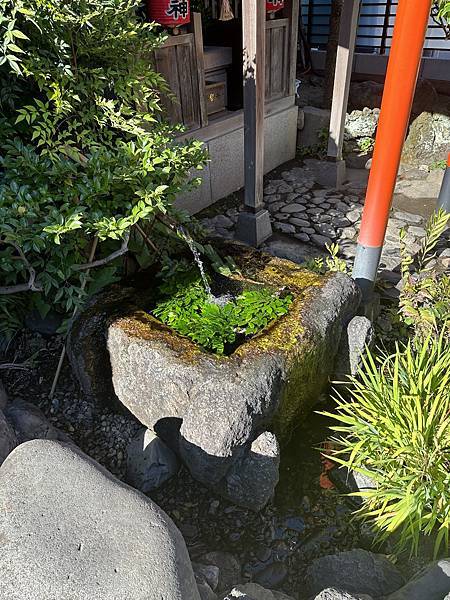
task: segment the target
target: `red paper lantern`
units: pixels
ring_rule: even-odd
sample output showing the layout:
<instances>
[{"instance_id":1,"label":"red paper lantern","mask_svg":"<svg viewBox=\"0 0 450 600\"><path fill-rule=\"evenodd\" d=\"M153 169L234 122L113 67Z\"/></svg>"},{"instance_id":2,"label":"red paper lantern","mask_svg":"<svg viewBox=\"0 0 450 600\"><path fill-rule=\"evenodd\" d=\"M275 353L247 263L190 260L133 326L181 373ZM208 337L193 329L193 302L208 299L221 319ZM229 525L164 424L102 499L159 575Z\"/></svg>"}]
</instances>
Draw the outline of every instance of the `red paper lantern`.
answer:
<instances>
[{"instance_id":1,"label":"red paper lantern","mask_svg":"<svg viewBox=\"0 0 450 600\"><path fill-rule=\"evenodd\" d=\"M266 0L266 12L269 13L274 13L284 8L284 0Z\"/></svg>"},{"instance_id":2,"label":"red paper lantern","mask_svg":"<svg viewBox=\"0 0 450 600\"><path fill-rule=\"evenodd\" d=\"M167 27L177 27L188 24L190 21L190 0L147 0L147 11L149 19Z\"/></svg>"}]
</instances>

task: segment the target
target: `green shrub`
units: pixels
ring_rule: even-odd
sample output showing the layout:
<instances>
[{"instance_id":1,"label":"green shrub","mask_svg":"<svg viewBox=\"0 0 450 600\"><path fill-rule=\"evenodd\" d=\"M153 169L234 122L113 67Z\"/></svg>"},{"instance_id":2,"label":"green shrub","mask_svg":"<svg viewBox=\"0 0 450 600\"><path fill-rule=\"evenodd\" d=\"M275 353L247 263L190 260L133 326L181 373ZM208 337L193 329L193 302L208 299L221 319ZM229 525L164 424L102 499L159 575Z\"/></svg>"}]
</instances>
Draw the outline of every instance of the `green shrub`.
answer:
<instances>
[{"instance_id":1,"label":"green shrub","mask_svg":"<svg viewBox=\"0 0 450 600\"><path fill-rule=\"evenodd\" d=\"M182 335L187 336L205 349L221 355L234 348L237 342L257 333L281 316L286 314L293 297L288 294L282 297L266 289L246 290L223 305L216 304L206 292L202 281L195 271L187 269L182 265L172 269L172 277L159 288L163 296L150 313Z\"/></svg>"},{"instance_id":2,"label":"green shrub","mask_svg":"<svg viewBox=\"0 0 450 600\"><path fill-rule=\"evenodd\" d=\"M441 273L432 267L435 256L435 248L450 219L450 215L441 209L431 216L426 228L426 233L417 256L411 255L405 241L406 233L402 230L400 235L402 259L401 263L402 285L399 302L399 315L404 324L409 328L414 336L426 337L431 334L438 336L443 329L447 329L450 316L450 277L445 273Z\"/></svg>"},{"instance_id":3,"label":"green shrub","mask_svg":"<svg viewBox=\"0 0 450 600\"><path fill-rule=\"evenodd\" d=\"M381 542L394 532L399 534L397 548L398 552L409 546L411 553L416 553L421 534L435 535L435 552L443 545L447 553L449 546L450 514L450 347L442 335L438 340L432 337L397 349L395 354L374 358L369 352L358 377L352 377L349 400L338 395L336 413L324 413L338 423L331 427L335 434L333 440L338 449L331 459L349 468L370 476L376 483L376 488L355 493L363 502L358 514L372 524Z\"/></svg>"},{"instance_id":4,"label":"green shrub","mask_svg":"<svg viewBox=\"0 0 450 600\"><path fill-rule=\"evenodd\" d=\"M0 0L0 271L0 330L8 316L4 310L11 310L11 303L4 300L5 294L28 288L27 304L45 314L51 307L66 313L80 304L86 294L114 280L129 242L143 246L145 230L156 216L170 211L175 196L188 184L190 171L203 163L205 156L199 142L175 143L175 130L165 124L159 96L169 88L152 65L152 53L164 40L153 24L146 23L139 15L140 0ZM96 245L95 264L90 264L89 255Z\"/></svg>"}]
</instances>

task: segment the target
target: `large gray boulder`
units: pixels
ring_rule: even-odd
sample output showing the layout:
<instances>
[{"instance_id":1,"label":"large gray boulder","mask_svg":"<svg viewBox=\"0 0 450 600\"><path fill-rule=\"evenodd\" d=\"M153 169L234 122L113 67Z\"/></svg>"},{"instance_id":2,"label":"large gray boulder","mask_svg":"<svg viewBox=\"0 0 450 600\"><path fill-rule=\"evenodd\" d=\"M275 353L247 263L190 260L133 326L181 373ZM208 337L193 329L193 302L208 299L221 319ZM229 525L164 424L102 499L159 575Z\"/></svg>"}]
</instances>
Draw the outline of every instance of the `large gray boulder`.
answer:
<instances>
[{"instance_id":1,"label":"large gray boulder","mask_svg":"<svg viewBox=\"0 0 450 600\"><path fill-rule=\"evenodd\" d=\"M409 132L404 145L401 162L414 165L431 165L437 161L446 160L447 156L450 151L450 115L442 112L423 112L414 120L410 127Z\"/></svg>"},{"instance_id":2,"label":"large gray boulder","mask_svg":"<svg viewBox=\"0 0 450 600\"><path fill-rule=\"evenodd\" d=\"M144 495L119 481L94 461L72 446L49 440L36 440L21 445L11 453L0 469L0 538L2 542L0 556L0 579L1 597L10 600L52 600L58 598L77 600L200 600L186 546L180 533L168 516Z\"/></svg>"},{"instance_id":3,"label":"large gray boulder","mask_svg":"<svg viewBox=\"0 0 450 600\"><path fill-rule=\"evenodd\" d=\"M0 466L6 458L10 453L17 445L17 440L14 432L7 421L2 411L0 409Z\"/></svg>"},{"instance_id":4,"label":"large gray boulder","mask_svg":"<svg viewBox=\"0 0 450 600\"><path fill-rule=\"evenodd\" d=\"M360 549L356 549L332 555L323 556L313 561L306 571L306 592L313 597L326 588L332 588L341 589L354 594L367 594L374 597L385 596L399 589L405 582L403 577L394 564L381 554L376 554Z\"/></svg>"},{"instance_id":5,"label":"large gray boulder","mask_svg":"<svg viewBox=\"0 0 450 600\"><path fill-rule=\"evenodd\" d=\"M77 340L82 336L85 344L84 325L91 332L98 313L104 315L108 308L115 309L108 322L107 344L115 392L122 403L147 427L153 430L178 453L196 479L234 501L248 507L253 490L252 508L258 510L271 498L278 479L278 442L266 433L270 428L282 444L308 413L328 382L343 329L356 312L360 296L355 283L341 272L323 277L310 272L291 262L269 256L238 245L226 247L245 278L236 283L242 286L251 281L278 288L288 286L294 297L288 313L263 332L243 344L230 356L217 356L205 352L190 340L179 335L150 316L145 309L149 305L133 291L119 313L113 294L101 299L97 310L92 306L81 315L72 333L72 347L81 347ZM101 359L96 366L93 361L94 349L87 352L90 359L91 375L101 381L109 371ZM99 344L102 335L92 335L92 343ZM239 481L234 475L240 466ZM97 350L97 356L102 357L102 350ZM265 468L254 468L257 463Z\"/></svg>"},{"instance_id":6,"label":"large gray boulder","mask_svg":"<svg viewBox=\"0 0 450 600\"><path fill-rule=\"evenodd\" d=\"M415 577L399 590L388 596L388 600L442 600L446 594L450 594L450 559L443 559L432 562L414 576Z\"/></svg>"}]
</instances>

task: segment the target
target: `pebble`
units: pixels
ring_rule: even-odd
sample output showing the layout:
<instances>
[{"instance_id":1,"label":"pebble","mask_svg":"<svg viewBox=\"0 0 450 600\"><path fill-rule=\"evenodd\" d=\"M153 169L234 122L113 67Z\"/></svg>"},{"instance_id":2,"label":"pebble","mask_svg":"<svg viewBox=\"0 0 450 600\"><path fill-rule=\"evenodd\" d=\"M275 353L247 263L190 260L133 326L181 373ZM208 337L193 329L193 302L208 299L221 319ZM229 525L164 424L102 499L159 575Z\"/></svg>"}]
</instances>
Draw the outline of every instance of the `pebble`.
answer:
<instances>
[{"instance_id":1,"label":"pebble","mask_svg":"<svg viewBox=\"0 0 450 600\"><path fill-rule=\"evenodd\" d=\"M312 233L311 238L314 243L320 247L326 247L326 245L330 245L333 241L331 239L325 236L318 234L313 234Z\"/></svg>"},{"instance_id":2,"label":"pebble","mask_svg":"<svg viewBox=\"0 0 450 600\"><path fill-rule=\"evenodd\" d=\"M423 222L423 218L419 215L401 211L397 211L394 213L395 217L395 218L408 223L419 224Z\"/></svg>"},{"instance_id":3,"label":"pebble","mask_svg":"<svg viewBox=\"0 0 450 600\"><path fill-rule=\"evenodd\" d=\"M284 206L281 210L281 212L288 213L304 212L305 208L302 204L296 203L291 203Z\"/></svg>"},{"instance_id":4,"label":"pebble","mask_svg":"<svg viewBox=\"0 0 450 600\"><path fill-rule=\"evenodd\" d=\"M357 232L355 228L353 227L346 227L342 230L341 234L341 238L348 239L352 239L356 236Z\"/></svg>"},{"instance_id":5,"label":"pebble","mask_svg":"<svg viewBox=\"0 0 450 600\"><path fill-rule=\"evenodd\" d=\"M289 218L289 223L299 227L309 227L309 221L307 220L296 217L293 217Z\"/></svg>"},{"instance_id":6,"label":"pebble","mask_svg":"<svg viewBox=\"0 0 450 600\"><path fill-rule=\"evenodd\" d=\"M294 237L305 243L309 243L310 242L310 238L308 234L303 232L299 233L294 234Z\"/></svg>"},{"instance_id":7,"label":"pebble","mask_svg":"<svg viewBox=\"0 0 450 600\"><path fill-rule=\"evenodd\" d=\"M282 232L283 233L289 234L290 233L295 234L296 230L294 226L288 223L283 223L277 222L279 223L275 223L275 228Z\"/></svg>"},{"instance_id":8,"label":"pebble","mask_svg":"<svg viewBox=\"0 0 450 600\"><path fill-rule=\"evenodd\" d=\"M346 213L346 218L352 223L356 223L359 219L361 215L361 211L357 209L354 209Z\"/></svg>"},{"instance_id":9,"label":"pebble","mask_svg":"<svg viewBox=\"0 0 450 600\"><path fill-rule=\"evenodd\" d=\"M408 229L408 233L416 237L421 238L425 237L426 235L426 231L424 228L415 226L410 226Z\"/></svg>"}]
</instances>

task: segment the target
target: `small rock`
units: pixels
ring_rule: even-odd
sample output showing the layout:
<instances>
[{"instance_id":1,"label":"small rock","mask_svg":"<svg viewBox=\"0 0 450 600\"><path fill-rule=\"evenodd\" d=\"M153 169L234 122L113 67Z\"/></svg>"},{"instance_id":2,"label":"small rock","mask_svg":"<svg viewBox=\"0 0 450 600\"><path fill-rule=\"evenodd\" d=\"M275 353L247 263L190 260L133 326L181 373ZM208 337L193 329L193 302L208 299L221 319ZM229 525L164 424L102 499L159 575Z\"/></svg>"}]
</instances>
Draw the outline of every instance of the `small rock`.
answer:
<instances>
[{"instance_id":1,"label":"small rock","mask_svg":"<svg viewBox=\"0 0 450 600\"><path fill-rule=\"evenodd\" d=\"M306 210L307 214L312 215L319 215L323 214L324 210L318 207L314 208L313 208Z\"/></svg>"},{"instance_id":2,"label":"small rock","mask_svg":"<svg viewBox=\"0 0 450 600\"><path fill-rule=\"evenodd\" d=\"M179 466L178 459L171 449L167 447L161 439L152 431L146 428L141 428L136 435L131 441L127 449L127 468L126 477L129 483L142 492L147 493L158 488L172 477L178 472Z\"/></svg>"},{"instance_id":3,"label":"small rock","mask_svg":"<svg viewBox=\"0 0 450 600\"><path fill-rule=\"evenodd\" d=\"M293 236L298 239L304 243L308 243L310 242L310 238L308 234L306 233L298 233Z\"/></svg>"},{"instance_id":4,"label":"small rock","mask_svg":"<svg viewBox=\"0 0 450 600\"><path fill-rule=\"evenodd\" d=\"M264 195L271 195L276 194L276 193L278 190L278 186L276 186L269 184L264 189Z\"/></svg>"},{"instance_id":5,"label":"small rock","mask_svg":"<svg viewBox=\"0 0 450 600\"><path fill-rule=\"evenodd\" d=\"M344 467L336 467L331 469L328 474L330 479L339 491L346 494L374 489L378 486L374 480L367 476L352 470L350 471ZM361 500L355 497L349 497L348 499L357 504L360 504Z\"/></svg>"},{"instance_id":6,"label":"small rock","mask_svg":"<svg viewBox=\"0 0 450 600\"><path fill-rule=\"evenodd\" d=\"M19 444L35 439L57 440L68 443L72 443L71 438L51 424L39 408L33 404L17 399L5 409L5 415L15 431Z\"/></svg>"},{"instance_id":7,"label":"small rock","mask_svg":"<svg viewBox=\"0 0 450 600\"><path fill-rule=\"evenodd\" d=\"M421 238L425 237L426 233L426 231L424 228L415 226L410 226L408 229L408 233L416 237Z\"/></svg>"},{"instance_id":8,"label":"small rock","mask_svg":"<svg viewBox=\"0 0 450 600\"><path fill-rule=\"evenodd\" d=\"M417 573L414 578L399 590L388 596L387 600L442 600L445 594L450 593L450 559L441 559L433 562Z\"/></svg>"},{"instance_id":9,"label":"small rock","mask_svg":"<svg viewBox=\"0 0 450 600\"><path fill-rule=\"evenodd\" d=\"M275 223L275 228L283 233L289 234L293 233L292 234L296 233L295 227L292 225L287 223L283 223L277 222L279 223Z\"/></svg>"},{"instance_id":10,"label":"small rock","mask_svg":"<svg viewBox=\"0 0 450 600\"><path fill-rule=\"evenodd\" d=\"M235 557L230 553L218 551L214 551L202 556L201 560L202 564L215 565L219 570L219 577L217 590L222 593L240 581L241 573L241 569L239 564Z\"/></svg>"},{"instance_id":11,"label":"small rock","mask_svg":"<svg viewBox=\"0 0 450 600\"><path fill-rule=\"evenodd\" d=\"M371 322L367 317L361 316L355 316L350 321L342 337L338 353L336 370L339 379L347 375L356 375L362 363L362 358L365 354L366 348L371 346L374 338L374 330Z\"/></svg>"},{"instance_id":12,"label":"small rock","mask_svg":"<svg viewBox=\"0 0 450 600\"><path fill-rule=\"evenodd\" d=\"M332 239L336 238L337 236L336 230L330 225L326 223L322 223L315 225L315 229L319 235Z\"/></svg>"},{"instance_id":13,"label":"small rock","mask_svg":"<svg viewBox=\"0 0 450 600\"><path fill-rule=\"evenodd\" d=\"M290 223L298 227L309 227L309 221L296 217L293 217L289 218L289 223Z\"/></svg>"},{"instance_id":14,"label":"small rock","mask_svg":"<svg viewBox=\"0 0 450 600\"><path fill-rule=\"evenodd\" d=\"M200 597L200 600L217 600L217 596L216 595L208 584L204 581L197 581L197 586Z\"/></svg>"},{"instance_id":15,"label":"small rock","mask_svg":"<svg viewBox=\"0 0 450 600\"><path fill-rule=\"evenodd\" d=\"M15 435L12 429L8 423L2 411L0 409L0 466L6 458L12 451L17 445L17 440Z\"/></svg>"},{"instance_id":16,"label":"small rock","mask_svg":"<svg viewBox=\"0 0 450 600\"><path fill-rule=\"evenodd\" d=\"M278 192L281 194L286 193L291 193L294 191L293 186L283 182L278 188Z\"/></svg>"},{"instance_id":17,"label":"small rock","mask_svg":"<svg viewBox=\"0 0 450 600\"><path fill-rule=\"evenodd\" d=\"M415 224L419 224L423 222L423 217L419 215L411 213L400 211L396 211L395 214L395 218L405 222Z\"/></svg>"},{"instance_id":18,"label":"small rock","mask_svg":"<svg viewBox=\"0 0 450 600\"><path fill-rule=\"evenodd\" d=\"M296 203L289 203L281 209L281 212L286 213L295 213L302 212L306 209L305 208L302 204Z\"/></svg>"},{"instance_id":19,"label":"small rock","mask_svg":"<svg viewBox=\"0 0 450 600\"><path fill-rule=\"evenodd\" d=\"M327 588L314 598L314 600L372 600L372 597L365 594L358 594L354 595L338 589L334 588Z\"/></svg>"},{"instance_id":20,"label":"small rock","mask_svg":"<svg viewBox=\"0 0 450 600\"><path fill-rule=\"evenodd\" d=\"M275 562L270 565L257 573L254 578L255 582L259 584L264 587L271 588L276 588L280 586L283 582L287 576L288 572L286 567L283 563L279 562Z\"/></svg>"},{"instance_id":21,"label":"small rock","mask_svg":"<svg viewBox=\"0 0 450 600\"><path fill-rule=\"evenodd\" d=\"M346 227L342 230L340 238L341 237L343 239L354 239L357 233L356 229L353 227Z\"/></svg>"},{"instance_id":22,"label":"small rock","mask_svg":"<svg viewBox=\"0 0 450 600\"><path fill-rule=\"evenodd\" d=\"M247 584L236 585L222 600L233 600L237 599L242 600L293 600L291 597L287 596L281 592L272 591L263 587L256 583L245 583Z\"/></svg>"},{"instance_id":23,"label":"small rock","mask_svg":"<svg viewBox=\"0 0 450 600\"><path fill-rule=\"evenodd\" d=\"M227 496L235 499L239 505L246 506L254 510L258 510L265 506L273 494L279 478L280 448L276 437L272 432L264 431L252 444L249 453L232 465L226 476L226 486Z\"/></svg>"},{"instance_id":24,"label":"small rock","mask_svg":"<svg viewBox=\"0 0 450 600\"><path fill-rule=\"evenodd\" d=\"M321 247L325 247L332 244L332 240L329 238L325 236L317 234L312 234L311 237L312 241L318 246Z\"/></svg>"},{"instance_id":25,"label":"small rock","mask_svg":"<svg viewBox=\"0 0 450 600\"><path fill-rule=\"evenodd\" d=\"M215 565L204 564L198 563L193 562L192 564L197 580L203 578L210 588L214 591L218 588L219 580L219 576L220 572L218 567Z\"/></svg>"},{"instance_id":26,"label":"small rock","mask_svg":"<svg viewBox=\"0 0 450 600\"><path fill-rule=\"evenodd\" d=\"M359 219L361 215L361 211L358 209L354 209L346 213L346 217L352 224L357 222Z\"/></svg>"},{"instance_id":27,"label":"small rock","mask_svg":"<svg viewBox=\"0 0 450 600\"><path fill-rule=\"evenodd\" d=\"M399 570L384 556L359 549L355 549L333 555L323 556L314 560L308 568L306 574L306 591L312 596L321 592L325 588L332 588L343 589L352 593L363 593L377 597L387 595L396 591L404 585L404 579Z\"/></svg>"}]
</instances>

